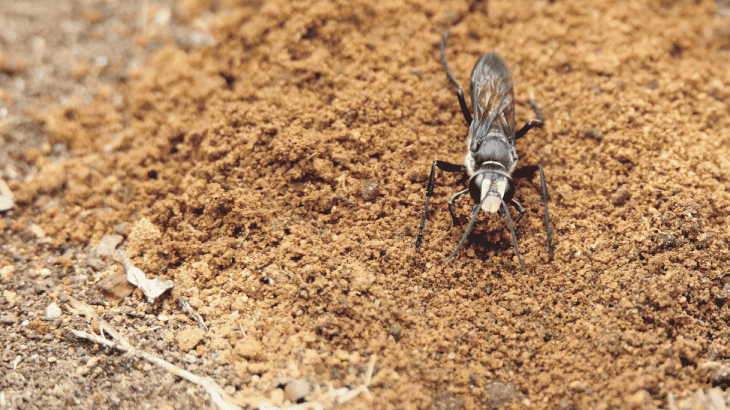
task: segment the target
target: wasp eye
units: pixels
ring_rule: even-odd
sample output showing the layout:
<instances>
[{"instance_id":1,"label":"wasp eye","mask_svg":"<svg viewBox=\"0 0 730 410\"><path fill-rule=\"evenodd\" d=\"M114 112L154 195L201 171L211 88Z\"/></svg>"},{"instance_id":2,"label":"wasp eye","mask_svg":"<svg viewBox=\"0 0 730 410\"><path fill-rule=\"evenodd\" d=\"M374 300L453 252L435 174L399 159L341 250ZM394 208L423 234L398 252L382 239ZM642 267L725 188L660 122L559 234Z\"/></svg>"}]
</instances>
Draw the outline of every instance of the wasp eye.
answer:
<instances>
[{"instance_id":1,"label":"wasp eye","mask_svg":"<svg viewBox=\"0 0 730 410\"><path fill-rule=\"evenodd\" d=\"M481 188L484 177L483 173L478 173L472 177L469 183L469 191L472 198L478 204L481 200Z\"/></svg>"}]
</instances>

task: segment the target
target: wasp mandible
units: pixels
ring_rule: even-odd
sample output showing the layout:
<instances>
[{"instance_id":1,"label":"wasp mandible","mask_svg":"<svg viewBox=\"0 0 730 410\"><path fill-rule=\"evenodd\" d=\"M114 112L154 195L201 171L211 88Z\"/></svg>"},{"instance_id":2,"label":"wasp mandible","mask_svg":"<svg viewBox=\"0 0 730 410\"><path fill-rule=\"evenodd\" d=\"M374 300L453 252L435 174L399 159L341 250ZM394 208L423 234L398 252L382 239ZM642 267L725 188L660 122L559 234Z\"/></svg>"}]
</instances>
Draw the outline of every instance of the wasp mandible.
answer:
<instances>
[{"instance_id":1,"label":"wasp mandible","mask_svg":"<svg viewBox=\"0 0 730 410\"><path fill-rule=\"evenodd\" d=\"M480 210L490 214L496 213L507 218L514 248L521 268L526 271L517 244L514 225L507 205L511 205L520 213L513 222L518 223L525 212L521 204L513 198L515 190L512 178L519 158L516 149L516 140L524 136L530 129L543 127L542 115L532 96L530 102L538 118L528 121L520 130L515 131L515 107L514 88L510 72L500 57L494 52L483 55L473 68L470 84L470 93L474 115L474 121L466 103L463 90L449 69L445 56L445 47L450 31L446 31L440 46L442 63L449 81L455 87L461 110L469 127L467 139L467 151L463 165L437 160L432 163L424 208L416 241L416 250L423 244L423 233L430 199L433 194L436 168L449 172L465 172L470 178L468 188L456 193L447 203L455 227L461 224L453 208L455 201L468 192L476 204L473 208L471 218L455 250L443 263L450 261L461 248L472 228ZM544 206L549 257L553 256L552 233L550 229L548 203L549 197L542 166L538 165L541 182L541 194Z\"/></svg>"}]
</instances>

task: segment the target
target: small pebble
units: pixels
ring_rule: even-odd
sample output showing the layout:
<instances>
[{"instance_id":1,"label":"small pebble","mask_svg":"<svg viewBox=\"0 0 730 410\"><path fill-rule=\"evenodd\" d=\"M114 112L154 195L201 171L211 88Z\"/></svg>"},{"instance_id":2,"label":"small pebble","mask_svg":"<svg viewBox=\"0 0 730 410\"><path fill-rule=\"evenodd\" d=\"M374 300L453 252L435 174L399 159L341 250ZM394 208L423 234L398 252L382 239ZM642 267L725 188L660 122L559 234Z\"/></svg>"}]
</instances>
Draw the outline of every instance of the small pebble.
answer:
<instances>
[{"instance_id":1,"label":"small pebble","mask_svg":"<svg viewBox=\"0 0 730 410\"><path fill-rule=\"evenodd\" d=\"M0 316L0 323L8 324L8 325L16 323L18 321L18 317L15 315L11 313L7 313Z\"/></svg>"},{"instance_id":2,"label":"small pebble","mask_svg":"<svg viewBox=\"0 0 730 410\"><path fill-rule=\"evenodd\" d=\"M192 364L196 363L197 359L195 355L189 353L184 355L184 360L189 363Z\"/></svg>"},{"instance_id":3,"label":"small pebble","mask_svg":"<svg viewBox=\"0 0 730 410\"><path fill-rule=\"evenodd\" d=\"M46 312L46 318L52 319L56 319L60 317L62 315L62 311L61 310L55 302L53 302L47 307Z\"/></svg>"},{"instance_id":4,"label":"small pebble","mask_svg":"<svg viewBox=\"0 0 730 410\"><path fill-rule=\"evenodd\" d=\"M615 195L612 200L613 205L618 207L623 205L631 198L631 194L629 190L624 186L621 186L617 191Z\"/></svg>"},{"instance_id":5,"label":"small pebble","mask_svg":"<svg viewBox=\"0 0 730 410\"><path fill-rule=\"evenodd\" d=\"M592 127L587 129L584 132L584 136L587 138L591 138L597 140L601 140L602 136L602 134L600 130L596 128Z\"/></svg>"},{"instance_id":6,"label":"small pebble","mask_svg":"<svg viewBox=\"0 0 730 410\"><path fill-rule=\"evenodd\" d=\"M92 253L94 253L99 256L113 256L115 250L118 244L123 241L124 237L120 235L104 235L97 246L92 249Z\"/></svg>"},{"instance_id":7,"label":"small pebble","mask_svg":"<svg viewBox=\"0 0 730 410\"><path fill-rule=\"evenodd\" d=\"M8 279L12 277L15 270L15 268L13 265L9 265L0 269L0 278L4 279Z\"/></svg>"},{"instance_id":8,"label":"small pebble","mask_svg":"<svg viewBox=\"0 0 730 410\"><path fill-rule=\"evenodd\" d=\"M30 229L31 232L37 237L41 239L45 238L46 237L46 233L45 232L39 225L35 224L31 224Z\"/></svg>"},{"instance_id":9,"label":"small pebble","mask_svg":"<svg viewBox=\"0 0 730 410\"><path fill-rule=\"evenodd\" d=\"M275 389L271 394L270 398L273 404L280 406L283 404L284 398L284 392L280 389Z\"/></svg>"},{"instance_id":10,"label":"small pebble","mask_svg":"<svg viewBox=\"0 0 730 410\"><path fill-rule=\"evenodd\" d=\"M6 183L0 178L0 212L6 211L12 208L14 205L13 195Z\"/></svg>"},{"instance_id":11,"label":"small pebble","mask_svg":"<svg viewBox=\"0 0 730 410\"><path fill-rule=\"evenodd\" d=\"M4 212L14 207L14 202L12 198L6 196L0 195L0 212Z\"/></svg>"},{"instance_id":12,"label":"small pebble","mask_svg":"<svg viewBox=\"0 0 730 410\"><path fill-rule=\"evenodd\" d=\"M284 395L286 399L293 403L298 403L302 399L303 399L311 393L311 387L309 383L305 381L299 380L294 380L286 385L284 392Z\"/></svg>"},{"instance_id":13,"label":"small pebble","mask_svg":"<svg viewBox=\"0 0 730 410\"><path fill-rule=\"evenodd\" d=\"M372 178L366 182L362 191L362 196L364 200L369 201L373 200L379 193L379 186L378 181L374 178Z\"/></svg>"}]
</instances>

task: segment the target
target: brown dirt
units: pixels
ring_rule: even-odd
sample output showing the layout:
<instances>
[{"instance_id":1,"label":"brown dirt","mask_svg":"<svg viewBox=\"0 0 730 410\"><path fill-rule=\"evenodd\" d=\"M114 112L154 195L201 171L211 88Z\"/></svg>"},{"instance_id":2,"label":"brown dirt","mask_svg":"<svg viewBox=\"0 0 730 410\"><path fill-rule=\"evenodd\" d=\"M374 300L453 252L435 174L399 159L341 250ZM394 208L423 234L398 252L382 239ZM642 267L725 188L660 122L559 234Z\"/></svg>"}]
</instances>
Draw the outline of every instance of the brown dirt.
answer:
<instances>
[{"instance_id":1,"label":"brown dirt","mask_svg":"<svg viewBox=\"0 0 730 410\"><path fill-rule=\"evenodd\" d=\"M64 311L61 321L43 321L45 305L68 295L96 306L97 312L132 336L133 342L192 371L211 376L242 404L255 395L277 398L278 378L288 375L321 386L354 387L361 383L370 356L377 355L371 402L363 395L343 406L357 408L476 408L510 406L517 408L657 408L712 384L728 385L715 371L728 364L728 282L730 131L730 26L711 2L488 2L470 2L410 1L406 2L330 1L221 3L204 26L216 40L215 47L190 47L168 38L145 66L131 70L112 88L99 87L91 103L69 101L38 113L52 147L64 147L69 157L57 162L48 149L28 150L22 155L32 178L9 180L19 206L2 218L4 266L13 266L1 281L3 318L4 365L10 370L17 354L25 359L0 382L8 400L45 400L79 406L211 406L205 394L139 361L71 337L65 328L85 329L86 322ZM461 162L467 127L439 62L438 47L444 31L453 28L446 56L457 79L465 86L474 63L484 53L496 49L513 70L519 125L532 117L528 98L532 91L545 115L547 125L517 142L525 172L544 165L550 190L556 257L548 261L538 176L531 172L516 183L516 197L528 210L516 233L528 273L521 272L503 221L481 217L464 248L450 264L441 263L456 246L464 227L452 227L445 202L465 181L440 173L421 252L413 250L429 168L434 159ZM121 269L94 248L105 235L124 235L123 249L143 272L176 282L172 295L152 306L137 291L119 304L101 296L95 283ZM61 366L30 360L29 339L39 354L45 346L86 351L57 353ZM206 6L187 0L175 6L176 18L194 26ZM173 302L184 296L211 328L202 338L194 322ZM45 371L50 381L28 387L33 375ZM110 364L89 367L87 353ZM30 398L20 398L23 385L36 391ZM464 198L457 208L465 216L471 204Z\"/></svg>"}]
</instances>

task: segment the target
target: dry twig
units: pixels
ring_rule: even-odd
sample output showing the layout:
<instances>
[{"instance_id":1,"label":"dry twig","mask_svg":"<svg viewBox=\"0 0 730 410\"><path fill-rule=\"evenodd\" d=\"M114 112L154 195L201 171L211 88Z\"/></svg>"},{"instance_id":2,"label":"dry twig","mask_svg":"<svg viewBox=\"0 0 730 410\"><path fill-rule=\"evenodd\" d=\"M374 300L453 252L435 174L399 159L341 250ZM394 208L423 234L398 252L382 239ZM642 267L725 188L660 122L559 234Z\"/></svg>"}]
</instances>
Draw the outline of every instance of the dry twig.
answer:
<instances>
[{"instance_id":1,"label":"dry twig","mask_svg":"<svg viewBox=\"0 0 730 410\"><path fill-rule=\"evenodd\" d=\"M107 340L102 336L93 334L73 329L69 329L75 336L89 340L111 348L115 348L144 359L163 368L174 375L189 381L203 388L208 394L219 409L228 410L240 410L240 407L230 404L231 398L209 377L201 377L180 368L152 354L142 351L136 349L119 333L109 324L101 318L95 315L95 319L99 322L100 335L103 335L104 331L112 337L114 341Z\"/></svg>"},{"instance_id":2,"label":"dry twig","mask_svg":"<svg viewBox=\"0 0 730 410\"><path fill-rule=\"evenodd\" d=\"M197 321L200 328L207 332L208 328L203 319L193 308L188 302L187 299L180 297L178 300L178 306L184 310L192 317Z\"/></svg>"}]
</instances>

